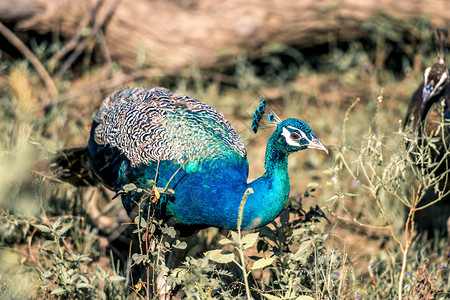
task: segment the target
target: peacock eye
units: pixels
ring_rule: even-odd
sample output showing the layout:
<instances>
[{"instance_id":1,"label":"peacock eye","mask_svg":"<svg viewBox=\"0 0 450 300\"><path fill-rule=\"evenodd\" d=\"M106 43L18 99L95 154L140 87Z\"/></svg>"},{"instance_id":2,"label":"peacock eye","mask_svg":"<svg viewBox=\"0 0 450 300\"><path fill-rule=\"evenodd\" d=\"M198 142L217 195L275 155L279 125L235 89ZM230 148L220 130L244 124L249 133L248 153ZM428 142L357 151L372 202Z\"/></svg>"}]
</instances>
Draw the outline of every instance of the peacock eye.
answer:
<instances>
[{"instance_id":1,"label":"peacock eye","mask_svg":"<svg viewBox=\"0 0 450 300\"><path fill-rule=\"evenodd\" d=\"M296 140L300 139L300 135L299 134L295 132L291 132L290 134L290 138L294 140Z\"/></svg>"}]
</instances>

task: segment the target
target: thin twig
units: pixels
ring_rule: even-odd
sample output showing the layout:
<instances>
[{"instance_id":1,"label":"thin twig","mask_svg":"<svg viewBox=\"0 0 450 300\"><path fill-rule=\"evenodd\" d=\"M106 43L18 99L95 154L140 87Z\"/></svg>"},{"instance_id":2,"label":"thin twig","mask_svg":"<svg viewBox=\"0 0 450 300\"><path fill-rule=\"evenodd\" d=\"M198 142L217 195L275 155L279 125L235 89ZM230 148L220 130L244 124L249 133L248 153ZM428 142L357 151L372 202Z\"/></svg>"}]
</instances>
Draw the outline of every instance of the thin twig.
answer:
<instances>
[{"instance_id":1,"label":"thin twig","mask_svg":"<svg viewBox=\"0 0 450 300\"><path fill-rule=\"evenodd\" d=\"M381 226L366 224L359 221L358 221L356 217L351 216L351 218L347 218L342 216L337 215L336 213L332 211L327 209L327 212L332 215L338 219L342 221L355 223L356 224L362 227L364 227L374 229L388 229L389 225Z\"/></svg>"},{"instance_id":2,"label":"thin twig","mask_svg":"<svg viewBox=\"0 0 450 300\"><path fill-rule=\"evenodd\" d=\"M150 217L150 210L151 206L149 202L148 207L147 215L146 234L146 254L148 258L150 253L149 241L150 237L149 224L152 221ZM147 290L146 296L147 300L151 299L150 298L150 264L147 264L146 269L146 273L147 279L146 277L147 283L147 287L146 292ZM158 168L159 166L159 159L158 161ZM152 237L151 238L154 238L152 233Z\"/></svg>"},{"instance_id":3,"label":"thin twig","mask_svg":"<svg viewBox=\"0 0 450 300\"><path fill-rule=\"evenodd\" d=\"M99 27L99 32L96 34L99 36L100 42L100 46L101 52L102 52L106 67L108 71L108 77L111 77L112 75L112 68L111 70L112 60L111 55L109 49L105 40L105 37L102 29L100 28Z\"/></svg>"},{"instance_id":4,"label":"thin twig","mask_svg":"<svg viewBox=\"0 0 450 300\"><path fill-rule=\"evenodd\" d=\"M414 210L417 211L422 210L440 201L444 198L450 194L450 189L449 191L445 193L436 199L430 202L425 205L419 207L415 207Z\"/></svg>"},{"instance_id":5,"label":"thin twig","mask_svg":"<svg viewBox=\"0 0 450 300\"><path fill-rule=\"evenodd\" d=\"M182 165L180 165L180 167L176 170L167 183L164 189L165 191L167 190L170 183L174 178L175 176L179 171L182 167Z\"/></svg>"},{"instance_id":6,"label":"thin twig","mask_svg":"<svg viewBox=\"0 0 450 300\"><path fill-rule=\"evenodd\" d=\"M97 20L96 15L101 5L103 4L104 0L99 0L97 4L93 9L91 13L91 18L93 22L92 28L90 34L78 42L73 52L67 59L62 66L56 75L57 77L61 77L72 65L76 60L85 50L89 43L94 37L98 36L102 37L102 33L101 29L104 24L109 20L115 11L118 5L121 0L113 0L111 5L109 5L105 14L101 19Z\"/></svg>"},{"instance_id":7,"label":"thin twig","mask_svg":"<svg viewBox=\"0 0 450 300\"><path fill-rule=\"evenodd\" d=\"M49 60L49 65L55 68L62 59L65 56L75 48L78 44L82 36L83 30L87 27L98 11L100 5L105 0L101 0L96 3L96 5L91 9L91 13L87 14L80 22L75 34L69 42L65 44L63 48L52 56Z\"/></svg>"},{"instance_id":8,"label":"thin twig","mask_svg":"<svg viewBox=\"0 0 450 300\"><path fill-rule=\"evenodd\" d=\"M244 208L248 195L253 193L253 189L252 188L248 188L245 192L241 201L238 214L237 228L238 234L238 251L240 256L240 260L241 264L239 266L241 269L243 273L244 282L246 291L247 299L250 300L252 299L249 287L248 278L245 261L244 252L241 241L241 228Z\"/></svg>"},{"instance_id":9,"label":"thin twig","mask_svg":"<svg viewBox=\"0 0 450 300\"><path fill-rule=\"evenodd\" d=\"M32 244L33 238L36 232L37 232L37 228L35 227L31 233L28 242L28 252L30 257L32 261L34 261L39 269L43 272L44 272L44 269L38 258L37 258L33 256L31 248L32 248Z\"/></svg>"},{"instance_id":10,"label":"thin twig","mask_svg":"<svg viewBox=\"0 0 450 300\"><path fill-rule=\"evenodd\" d=\"M350 113L354 108L356 105L360 100L360 98L357 98L350 106L348 110L346 112L344 116L343 126L342 137L342 143L340 144L345 145L346 143L346 125L349 118Z\"/></svg>"},{"instance_id":11,"label":"thin twig","mask_svg":"<svg viewBox=\"0 0 450 300\"><path fill-rule=\"evenodd\" d=\"M55 98L58 94L56 86L54 82L44 67L39 60L28 48L18 37L1 22L0 23L0 33L13 45L21 52L23 56L27 58L31 63L43 81L49 93L51 98Z\"/></svg>"},{"instance_id":12,"label":"thin twig","mask_svg":"<svg viewBox=\"0 0 450 300\"><path fill-rule=\"evenodd\" d=\"M56 74L56 78L60 78L72 65L81 54L82 54L86 47L88 43L89 39L85 38L82 42L78 43L71 55L70 55Z\"/></svg>"},{"instance_id":13,"label":"thin twig","mask_svg":"<svg viewBox=\"0 0 450 300\"><path fill-rule=\"evenodd\" d=\"M416 207L420 199L420 193L423 185L419 184L418 191L415 198L414 205L410 210L405 224L405 244L403 248L400 243L400 247L402 252L402 266L400 275L399 279L398 292L398 299L400 300L402 299L403 291L402 289L404 277L406 269L408 253L412 240L414 233L414 217L415 211L414 207ZM409 226L410 222L411 224L410 228Z\"/></svg>"}]
</instances>

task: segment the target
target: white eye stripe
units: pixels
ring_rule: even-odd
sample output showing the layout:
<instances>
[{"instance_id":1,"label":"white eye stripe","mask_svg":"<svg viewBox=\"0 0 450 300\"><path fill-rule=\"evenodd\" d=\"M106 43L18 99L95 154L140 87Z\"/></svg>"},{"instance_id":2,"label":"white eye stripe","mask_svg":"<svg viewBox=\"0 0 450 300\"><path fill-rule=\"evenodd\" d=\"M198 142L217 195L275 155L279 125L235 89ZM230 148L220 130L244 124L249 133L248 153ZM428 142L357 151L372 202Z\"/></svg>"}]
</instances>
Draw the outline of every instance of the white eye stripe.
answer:
<instances>
[{"instance_id":1,"label":"white eye stripe","mask_svg":"<svg viewBox=\"0 0 450 300\"><path fill-rule=\"evenodd\" d=\"M300 147L300 144L292 139L290 136L290 134L291 132L285 128L283 128L283 130L282 134L285 138L287 143L292 146L299 147ZM287 126L291 128L293 127ZM300 131L300 133L304 133ZM294 128L294 129L298 130L295 128Z\"/></svg>"},{"instance_id":2,"label":"white eye stripe","mask_svg":"<svg viewBox=\"0 0 450 300\"><path fill-rule=\"evenodd\" d=\"M448 76L447 72L444 72L441 77L439 81L436 86L436 88L439 87L444 84L444 83L448 78ZM443 88L445 85L442 87Z\"/></svg>"},{"instance_id":3,"label":"white eye stripe","mask_svg":"<svg viewBox=\"0 0 450 300\"><path fill-rule=\"evenodd\" d=\"M426 86L428 78L428 77L431 70L431 67L429 67L425 70L424 75L424 83Z\"/></svg>"}]
</instances>

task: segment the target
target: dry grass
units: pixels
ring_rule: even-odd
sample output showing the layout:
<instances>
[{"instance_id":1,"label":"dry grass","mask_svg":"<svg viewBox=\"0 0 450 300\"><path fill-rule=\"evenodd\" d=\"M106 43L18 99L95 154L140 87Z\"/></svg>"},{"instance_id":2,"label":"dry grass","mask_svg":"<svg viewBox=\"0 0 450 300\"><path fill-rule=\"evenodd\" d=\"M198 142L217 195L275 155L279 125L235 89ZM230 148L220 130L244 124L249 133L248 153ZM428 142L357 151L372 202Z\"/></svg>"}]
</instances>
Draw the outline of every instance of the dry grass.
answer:
<instances>
[{"instance_id":1,"label":"dry grass","mask_svg":"<svg viewBox=\"0 0 450 300\"><path fill-rule=\"evenodd\" d=\"M130 286L137 290L136 282L132 284L123 263L117 265L120 255L128 255L128 249L109 248L106 240L116 234L118 222L127 218L120 215L120 203L108 201L113 196L90 189L78 189L52 180L45 162L58 148L85 145L88 138L88 127L97 106L106 95L119 86L162 85L204 101L223 112L247 143L251 179L263 173L264 146L271 130L264 130L255 137L250 129L251 114L262 96L272 98L285 117L297 117L307 122L317 135L332 151L328 157L313 151L303 151L291 156L289 162L292 196L301 195L304 209L317 204L325 211L331 222L314 222L303 225L304 231L293 231L289 227L296 218L292 217L285 225L278 219L278 230L290 238L290 252L269 242L270 246L264 256L275 255L277 261L272 269L259 273L254 272L250 281L253 291L288 297L289 270L309 270L315 277L296 284L291 295L313 295L316 299L361 297L386 299L396 296L400 273L404 274L404 294L414 298L421 292L413 287L420 282L427 286L427 295L444 298L449 296L442 292L449 288L448 252L445 240L436 241L434 246L414 238L407 256L404 273L401 269L401 250L393 237L404 242L405 208L388 197L383 203L392 231L388 228L374 196L365 187L364 181L335 168L341 164L338 156L342 154L352 171L372 133L377 136L382 146L378 153L386 164L394 158L402 144L397 133L411 94L420 82L423 68L433 60L433 55L416 54L399 75L379 63L388 59L373 52L364 52L356 41L355 47L343 52L337 48L321 58L325 63L314 69L302 61L295 77L278 84L271 78L256 75L256 66L244 60L234 76L237 86L206 79L194 68L186 71L186 75L175 78L153 77L128 80L121 71L95 68L57 83L61 95L49 106L45 106L42 95L45 88L29 64L23 61L7 63L0 69L7 81L0 81L0 179L0 203L2 210L0 226L0 279L0 297L21 298L30 296L45 297L61 288L83 283L88 284L80 298L90 295L122 298L130 293ZM193 283L185 278L186 295L200 295L209 290L225 292L227 297L236 296L242 286L242 281L231 266L214 266L201 258L204 251L218 248L217 240L221 238L216 229L201 231L190 251L189 270L201 282L197 290L193 289ZM60 216L63 224L72 226L63 240L55 239L55 232L42 232L31 225L43 224L54 226ZM93 218L86 209L93 204L111 222L107 224ZM87 279L76 278L70 283L57 274L71 269L76 270ZM93 262L73 259L71 253L88 256ZM220 275L232 273L234 281L227 283ZM304 254L291 256L308 241ZM357 98L361 100L355 104L346 121L346 113ZM253 248L245 256L262 255ZM230 284L235 294L225 289L221 284ZM111 249L119 253L112 260ZM278 284L270 281L278 275ZM127 277L125 282L115 275ZM337 202L335 195L344 195ZM51 245L44 243L48 240L55 242ZM314 283L303 287L304 282ZM344 119L346 131L343 136ZM384 101L379 102L380 93Z\"/></svg>"}]
</instances>

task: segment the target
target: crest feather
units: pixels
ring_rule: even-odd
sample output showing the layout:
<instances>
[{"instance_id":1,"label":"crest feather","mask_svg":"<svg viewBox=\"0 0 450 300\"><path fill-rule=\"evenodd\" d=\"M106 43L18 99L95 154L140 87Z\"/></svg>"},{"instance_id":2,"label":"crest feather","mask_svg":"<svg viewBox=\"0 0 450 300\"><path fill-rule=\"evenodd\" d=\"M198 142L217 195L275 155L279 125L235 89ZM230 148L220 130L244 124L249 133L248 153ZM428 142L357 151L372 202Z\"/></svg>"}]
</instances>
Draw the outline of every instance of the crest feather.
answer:
<instances>
[{"instance_id":1,"label":"crest feather","mask_svg":"<svg viewBox=\"0 0 450 300\"><path fill-rule=\"evenodd\" d=\"M277 126L275 125L282 121L281 120L271 109L267 108L267 101L264 99L262 99L260 104L256 110L255 109L254 115L252 121L252 129L255 134L256 134L259 128L261 127L261 123L263 120L268 122L274 124L273 126ZM263 119L263 117L266 113L268 114L267 118Z\"/></svg>"},{"instance_id":2,"label":"crest feather","mask_svg":"<svg viewBox=\"0 0 450 300\"><path fill-rule=\"evenodd\" d=\"M439 62L440 64L444 64L445 58L444 51L446 43L446 41L448 37L448 30L445 28L438 28L433 34L433 42L436 48L437 53Z\"/></svg>"}]
</instances>

